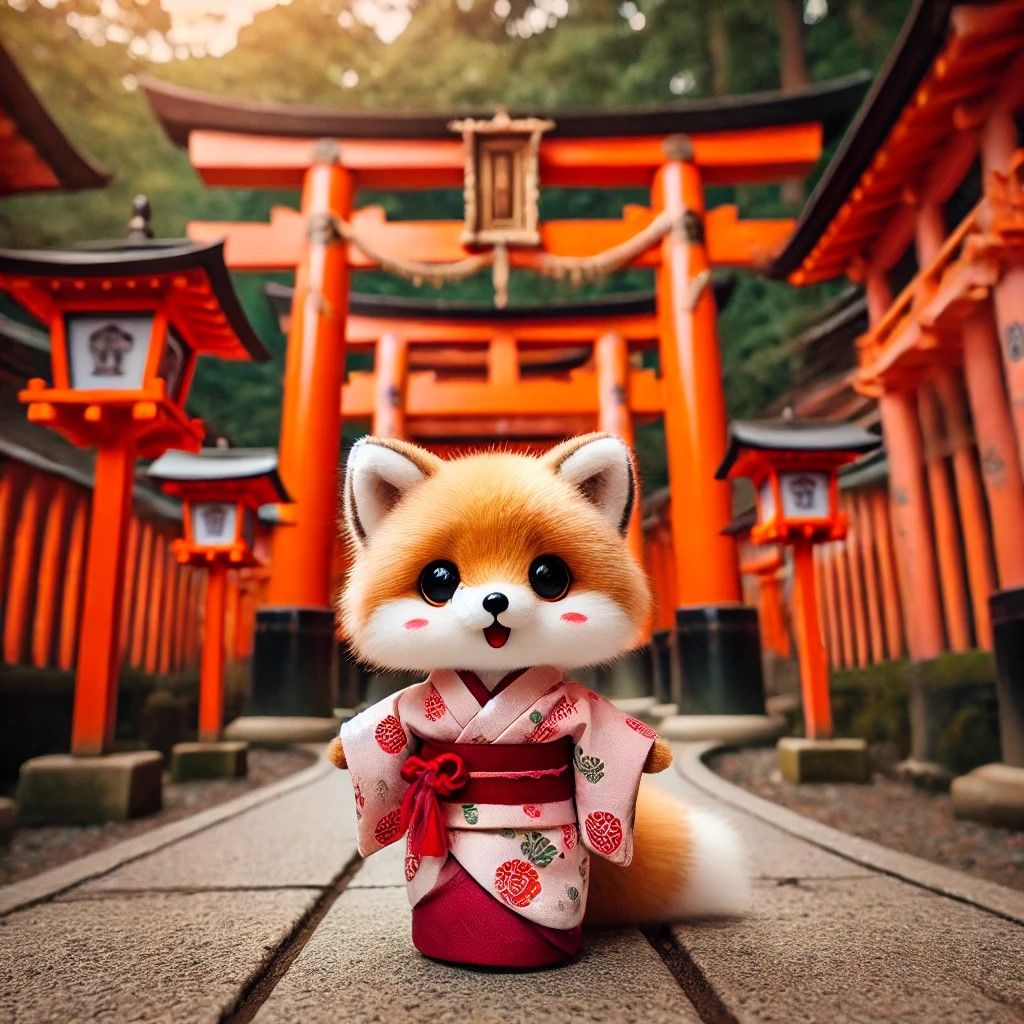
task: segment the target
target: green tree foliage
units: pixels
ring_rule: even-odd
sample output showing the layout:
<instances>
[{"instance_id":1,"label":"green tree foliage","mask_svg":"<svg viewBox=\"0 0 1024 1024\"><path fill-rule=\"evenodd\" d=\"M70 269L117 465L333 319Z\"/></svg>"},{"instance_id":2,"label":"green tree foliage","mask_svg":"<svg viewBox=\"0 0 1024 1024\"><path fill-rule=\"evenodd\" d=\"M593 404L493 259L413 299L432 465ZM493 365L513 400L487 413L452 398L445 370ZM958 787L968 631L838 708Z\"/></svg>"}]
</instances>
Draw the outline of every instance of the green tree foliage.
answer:
<instances>
[{"instance_id":1,"label":"green tree foliage","mask_svg":"<svg viewBox=\"0 0 1024 1024\"><path fill-rule=\"evenodd\" d=\"M298 203L294 194L205 188L190 167L186 155L164 139L136 84L145 73L199 89L258 100L323 104L349 109L450 111L491 108L498 103L529 110L633 106L706 96L718 91L739 93L778 88L779 69L775 3L765 0L621 0L297 0L259 10L274 0L252 0L253 17L236 35L211 19L204 34L168 14L155 0L10 0L0 12L0 36L71 140L116 174L110 188L78 195L22 197L0 205L0 242L13 246L55 245L123 234L132 194L143 191L151 197L157 233L175 237L194 219L265 220L272 205ZM786 387L792 373L792 354L785 342L830 289L802 291L742 274L732 301L719 320L730 413L754 413ZM208 362L199 369L191 404L216 433L227 433L237 444L276 443L284 344L262 298L263 276L236 277L248 314L275 356L266 367ZM820 81L882 64L909 5L903 0L805 0L803 41L809 78ZM646 202L644 192L559 189L544 193L544 217L616 216L625 202ZM394 218L461 217L461 194L452 191L359 196L360 204L380 202ZM709 205L735 201L746 216L791 215L776 186L710 190ZM549 301L578 294L564 285L517 273L511 287L513 303ZM355 281L361 290L409 294L411 286L384 275L363 273ZM650 274L630 271L588 291L650 288ZM483 277L451 287L446 294L487 301L491 291ZM657 482L659 438L640 441Z\"/></svg>"}]
</instances>

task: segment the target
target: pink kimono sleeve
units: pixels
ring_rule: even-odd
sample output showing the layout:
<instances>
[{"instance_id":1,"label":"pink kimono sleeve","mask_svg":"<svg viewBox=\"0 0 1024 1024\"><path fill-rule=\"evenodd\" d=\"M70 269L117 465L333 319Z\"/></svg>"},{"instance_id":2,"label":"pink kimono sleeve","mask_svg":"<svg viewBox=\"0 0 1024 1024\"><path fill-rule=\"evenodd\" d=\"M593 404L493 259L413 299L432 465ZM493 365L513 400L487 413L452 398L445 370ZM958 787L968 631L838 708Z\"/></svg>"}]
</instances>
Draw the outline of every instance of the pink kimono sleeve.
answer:
<instances>
[{"instance_id":1,"label":"pink kimono sleeve","mask_svg":"<svg viewBox=\"0 0 1024 1024\"><path fill-rule=\"evenodd\" d=\"M637 793L643 767L656 735L653 729L623 713L610 702L578 684L571 684L583 713L573 731L575 790L577 814L583 844L591 851L615 863L629 865L633 855L633 826Z\"/></svg>"},{"instance_id":2,"label":"pink kimono sleeve","mask_svg":"<svg viewBox=\"0 0 1024 1024\"><path fill-rule=\"evenodd\" d=\"M401 721L399 704L403 695L413 688L408 688L377 703L343 724L340 731L355 796L357 823L357 845L361 856L367 856L395 842L400 837L400 805L408 784L401 778L400 771L407 757L414 751L415 739Z\"/></svg>"}]
</instances>

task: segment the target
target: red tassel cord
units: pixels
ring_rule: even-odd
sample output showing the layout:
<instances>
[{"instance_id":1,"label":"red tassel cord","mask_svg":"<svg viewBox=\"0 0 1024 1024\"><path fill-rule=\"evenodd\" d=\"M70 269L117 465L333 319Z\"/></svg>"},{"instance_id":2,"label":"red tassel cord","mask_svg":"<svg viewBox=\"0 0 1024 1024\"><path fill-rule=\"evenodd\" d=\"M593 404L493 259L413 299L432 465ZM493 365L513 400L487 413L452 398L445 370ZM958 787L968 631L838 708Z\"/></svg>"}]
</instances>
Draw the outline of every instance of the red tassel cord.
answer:
<instances>
[{"instance_id":1,"label":"red tassel cord","mask_svg":"<svg viewBox=\"0 0 1024 1024\"><path fill-rule=\"evenodd\" d=\"M449 847L446 819L439 802L439 797L447 797L464 788L468 781L468 775L463 759L456 754L445 753L426 761L416 756L410 756L402 766L401 777L411 784L403 798L400 810L401 835L408 831L409 854L419 857L446 857Z\"/></svg>"}]
</instances>

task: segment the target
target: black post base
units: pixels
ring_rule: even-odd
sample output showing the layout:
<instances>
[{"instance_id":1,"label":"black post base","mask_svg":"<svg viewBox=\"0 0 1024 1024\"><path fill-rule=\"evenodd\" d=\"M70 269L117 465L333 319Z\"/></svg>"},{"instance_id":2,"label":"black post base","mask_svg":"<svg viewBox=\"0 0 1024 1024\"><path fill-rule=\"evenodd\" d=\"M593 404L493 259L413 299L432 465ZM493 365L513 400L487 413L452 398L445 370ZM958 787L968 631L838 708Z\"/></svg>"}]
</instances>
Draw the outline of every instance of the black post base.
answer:
<instances>
[{"instance_id":1,"label":"black post base","mask_svg":"<svg viewBox=\"0 0 1024 1024\"><path fill-rule=\"evenodd\" d=\"M649 650L650 654L653 683L653 691L657 705L669 705L672 700L671 694L672 686L671 682L672 666L671 635L670 630L660 630L652 634Z\"/></svg>"},{"instance_id":2,"label":"black post base","mask_svg":"<svg viewBox=\"0 0 1024 1024\"><path fill-rule=\"evenodd\" d=\"M677 610L674 649L675 659L672 701L678 705L680 714L709 715L765 715L763 674L757 609L740 605L691 607Z\"/></svg>"},{"instance_id":3,"label":"black post base","mask_svg":"<svg viewBox=\"0 0 1024 1024\"><path fill-rule=\"evenodd\" d=\"M1024 769L1024 587L994 593L989 597L989 604L993 629L997 676L996 685L998 701L1002 763Z\"/></svg>"},{"instance_id":4,"label":"black post base","mask_svg":"<svg viewBox=\"0 0 1024 1024\"><path fill-rule=\"evenodd\" d=\"M258 609L256 615L252 691L248 716L277 716L330 717L333 712L333 686L336 645L333 614L329 609L275 606Z\"/></svg>"},{"instance_id":5,"label":"black post base","mask_svg":"<svg viewBox=\"0 0 1024 1024\"><path fill-rule=\"evenodd\" d=\"M364 702L366 685L364 670L346 642L341 641L337 643L337 680L338 684L337 707L349 711L357 708Z\"/></svg>"}]
</instances>

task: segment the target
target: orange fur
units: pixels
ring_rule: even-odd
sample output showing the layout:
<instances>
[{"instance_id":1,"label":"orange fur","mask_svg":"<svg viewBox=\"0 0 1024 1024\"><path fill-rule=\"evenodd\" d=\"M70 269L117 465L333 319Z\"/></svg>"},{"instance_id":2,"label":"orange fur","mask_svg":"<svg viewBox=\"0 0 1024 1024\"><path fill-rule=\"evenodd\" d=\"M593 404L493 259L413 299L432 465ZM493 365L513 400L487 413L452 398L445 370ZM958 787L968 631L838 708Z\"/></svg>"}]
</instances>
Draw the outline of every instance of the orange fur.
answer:
<instances>
[{"instance_id":1,"label":"orange fur","mask_svg":"<svg viewBox=\"0 0 1024 1024\"><path fill-rule=\"evenodd\" d=\"M500 452L475 454L444 462L408 443L389 440L386 445L407 455L428 475L398 502L363 548L350 516L346 515L352 542L357 548L339 606L346 632L358 654L360 630L376 608L398 598L414 596L422 567L435 559L449 559L457 564L466 584L492 579L525 582L532 559L542 554L556 554L570 566L577 588L604 593L624 609L636 627L636 643L641 640L651 612L651 597L645 574L629 553L624 538L613 531L578 490L555 474L555 469L584 439L572 439L540 458Z\"/></svg>"},{"instance_id":2,"label":"orange fur","mask_svg":"<svg viewBox=\"0 0 1024 1024\"><path fill-rule=\"evenodd\" d=\"M585 923L589 925L646 925L665 921L666 895L682 891L689 877L692 860L692 843L685 806L665 792L643 781L639 788L634 829L634 851L632 863L624 868L600 857L590 857L591 871Z\"/></svg>"}]
</instances>

